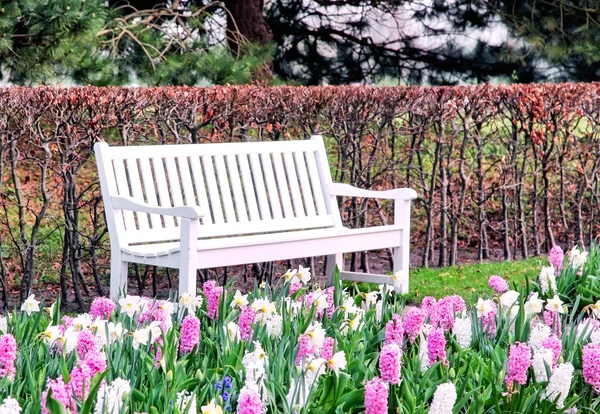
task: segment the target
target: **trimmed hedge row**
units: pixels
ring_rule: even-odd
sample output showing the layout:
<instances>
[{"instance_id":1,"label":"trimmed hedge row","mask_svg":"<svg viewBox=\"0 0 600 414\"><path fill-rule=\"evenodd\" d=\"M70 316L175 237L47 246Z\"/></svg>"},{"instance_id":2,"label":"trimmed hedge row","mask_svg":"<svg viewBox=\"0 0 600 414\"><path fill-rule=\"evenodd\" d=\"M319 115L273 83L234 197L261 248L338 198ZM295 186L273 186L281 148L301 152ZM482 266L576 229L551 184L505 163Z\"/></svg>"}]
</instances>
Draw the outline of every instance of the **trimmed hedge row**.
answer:
<instances>
[{"instance_id":1,"label":"trimmed hedge row","mask_svg":"<svg viewBox=\"0 0 600 414\"><path fill-rule=\"evenodd\" d=\"M421 265L454 264L470 252L477 258L530 256L543 253L554 245L590 244L598 234L600 147L600 83L459 87L229 87L95 88L13 87L0 89L0 172L2 188L0 202L2 299L6 305L10 288L19 285L21 301L33 287L40 269L49 269L48 260L55 256L64 300L71 288L80 302L91 281L102 291L108 243L91 150L97 140L129 145L169 143L299 139L322 133L328 144L334 179L365 188L381 189L407 185L416 189L421 199L414 204L413 249ZM391 221L390 205L352 198L341 205L349 226ZM365 254L352 256L353 267L369 268ZM58 245L53 254L44 253L53 243Z\"/></svg>"}]
</instances>

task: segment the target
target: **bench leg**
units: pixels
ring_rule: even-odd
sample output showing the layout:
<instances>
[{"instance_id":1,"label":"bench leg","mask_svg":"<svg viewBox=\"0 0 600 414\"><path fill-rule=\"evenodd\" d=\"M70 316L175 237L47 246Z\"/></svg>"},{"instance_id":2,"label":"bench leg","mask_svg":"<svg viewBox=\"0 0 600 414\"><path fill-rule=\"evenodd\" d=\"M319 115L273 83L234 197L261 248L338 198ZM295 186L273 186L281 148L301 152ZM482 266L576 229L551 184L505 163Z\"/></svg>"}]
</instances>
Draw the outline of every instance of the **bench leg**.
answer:
<instances>
[{"instance_id":1,"label":"bench leg","mask_svg":"<svg viewBox=\"0 0 600 414\"><path fill-rule=\"evenodd\" d=\"M399 279L396 283L400 287L400 291L396 288L397 293L407 294L409 291L409 269L410 265L409 260L410 256L408 240L407 242L398 247L393 248L393 272L394 274L398 273Z\"/></svg>"},{"instance_id":2,"label":"bench leg","mask_svg":"<svg viewBox=\"0 0 600 414\"><path fill-rule=\"evenodd\" d=\"M181 241L179 279L179 296L186 292L195 297L197 294L197 253L198 223L198 219L182 219L180 224L181 230Z\"/></svg>"},{"instance_id":3,"label":"bench leg","mask_svg":"<svg viewBox=\"0 0 600 414\"><path fill-rule=\"evenodd\" d=\"M117 301L121 293L127 291L128 263L121 260L121 254L111 254L111 265L110 288L110 297L112 301Z\"/></svg>"},{"instance_id":4,"label":"bench leg","mask_svg":"<svg viewBox=\"0 0 600 414\"><path fill-rule=\"evenodd\" d=\"M334 283L333 282L334 275L336 264L340 272L343 271L344 255L342 254L334 254L332 255L328 255L326 261L326 267L327 285L330 286Z\"/></svg>"}]
</instances>

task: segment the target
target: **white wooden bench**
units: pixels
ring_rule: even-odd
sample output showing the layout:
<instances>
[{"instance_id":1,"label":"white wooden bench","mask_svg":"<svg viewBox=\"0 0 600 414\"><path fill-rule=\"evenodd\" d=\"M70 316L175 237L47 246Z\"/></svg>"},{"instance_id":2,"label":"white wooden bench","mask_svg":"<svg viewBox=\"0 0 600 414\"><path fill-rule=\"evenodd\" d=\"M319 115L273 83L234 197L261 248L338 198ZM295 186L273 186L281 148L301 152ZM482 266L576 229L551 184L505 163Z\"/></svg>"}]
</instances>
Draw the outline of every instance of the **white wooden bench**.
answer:
<instances>
[{"instance_id":1,"label":"white wooden bench","mask_svg":"<svg viewBox=\"0 0 600 414\"><path fill-rule=\"evenodd\" d=\"M326 255L329 284L337 264L343 279L390 284L390 276L343 271L343 253L388 248L393 248L393 272L399 272L402 292L408 292L410 207L417 194L411 189L372 191L332 182L323 137L315 136L310 140L263 142L109 147L106 143L96 143L95 151L111 246L111 298L116 299L126 288L128 263L146 264L179 269L179 295L185 292L196 293L196 269ZM394 224L357 229L343 227L336 196L365 197L395 200Z\"/></svg>"}]
</instances>

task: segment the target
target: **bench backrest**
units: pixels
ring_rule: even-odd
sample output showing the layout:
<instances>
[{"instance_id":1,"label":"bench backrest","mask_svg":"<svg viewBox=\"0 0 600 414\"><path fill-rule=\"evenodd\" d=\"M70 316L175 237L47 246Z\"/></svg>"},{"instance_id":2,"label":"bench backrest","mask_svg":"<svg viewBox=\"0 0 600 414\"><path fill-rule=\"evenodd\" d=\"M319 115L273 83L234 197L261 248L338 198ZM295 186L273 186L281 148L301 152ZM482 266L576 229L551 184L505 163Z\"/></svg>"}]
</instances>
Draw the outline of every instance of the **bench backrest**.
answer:
<instances>
[{"instance_id":1,"label":"bench backrest","mask_svg":"<svg viewBox=\"0 0 600 414\"><path fill-rule=\"evenodd\" d=\"M335 197L328 195L327 186L331 179L324 143L319 135L309 140L293 141L139 146L109 146L105 143L96 143L95 150L110 236L121 245L179 240L179 220L166 216L113 209L110 196L127 196L155 206L168 206L197 205L205 211L200 230L200 238L218 237L332 227L342 225Z\"/></svg>"}]
</instances>

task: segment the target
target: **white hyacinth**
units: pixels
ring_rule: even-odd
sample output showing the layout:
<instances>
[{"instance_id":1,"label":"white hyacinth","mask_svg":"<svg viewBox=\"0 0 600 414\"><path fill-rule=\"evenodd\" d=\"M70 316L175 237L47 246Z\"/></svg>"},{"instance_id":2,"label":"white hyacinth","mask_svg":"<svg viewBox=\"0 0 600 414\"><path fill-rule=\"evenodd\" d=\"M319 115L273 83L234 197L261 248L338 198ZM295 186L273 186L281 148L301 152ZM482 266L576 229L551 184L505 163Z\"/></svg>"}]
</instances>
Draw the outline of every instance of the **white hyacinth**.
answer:
<instances>
[{"instance_id":1,"label":"white hyacinth","mask_svg":"<svg viewBox=\"0 0 600 414\"><path fill-rule=\"evenodd\" d=\"M530 333L530 337L529 344L531 348L535 351L542 348L543 342L550 336L551 332L551 328L549 326L540 323L532 327Z\"/></svg>"},{"instance_id":2,"label":"white hyacinth","mask_svg":"<svg viewBox=\"0 0 600 414\"><path fill-rule=\"evenodd\" d=\"M423 373L427 371L430 365L428 356L428 352L425 338L423 334L421 332L420 339L419 352L421 372Z\"/></svg>"},{"instance_id":3,"label":"white hyacinth","mask_svg":"<svg viewBox=\"0 0 600 414\"><path fill-rule=\"evenodd\" d=\"M197 404L196 395L186 390L183 390L177 394L176 406L178 410L182 413L197 413Z\"/></svg>"},{"instance_id":4,"label":"white hyacinth","mask_svg":"<svg viewBox=\"0 0 600 414\"><path fill-rule=\"evenodd\" d=\"M267 356L259 342L254 342L254 352L246 352L242 360L242 364L246 373L245 381L256 384L260 390L261 396L265 396L264 382L268 360Z\"/></svg>"},{"instance_id":5,"label":"white hyacinth","mask_svg":"<svg viewBox=\"0 0 600 414\"><path fill-rule=\"evenodd\" d=\"M534 351L532 363L536 382L544 382L548 381L547 370L548 366L551 372L551 369L553 361L553 353L551 349L544 348Z\"/></svg>"},{"instance_id":6,"label":"white hyacinth","mask_svg":"<svg viewBox=\"0 0 600 414\"><path fill-rule=\"evenodd\" d=\"M568 394L573 376L574 368L572 364L567 362L562 364L557 365L551 377L547 387L542 397L543 399L553 400L558 397L557 406L561 409L564 405L564 401Z\"/></svg>"},{"instance_id":7,"label":"white hyacinth","mask_svg":"<svg viewBox=\"0 0 600 414\"><path fill-rule=\"evenodd\" d=\"M600 329L594 329L591 334L590 337L590 341L595 344L600 344Z\"/></svg>"},{"instance_id":8,"label":"white hyacinth","mask_svg":"<svg viewBox=\"0 0 600 414\"><path fill-rule=\"evenodd\" d=\"M98 391L94 414L120 414L124 403L124 395L130 393L131 389L129 381L121 378L117 378L109 385L103 382Z\"/></svg>"},{"instance_id":9,"label":"white hyacinth","mask_svg":"<svg viewBox=\"0 0 600 414\"><path fill-rule=\"evenodd\" d=\"M9 396L9 397L5 398L1 405L0 406L0 414L17 414L21 413L21 408L17 400Z\"/></svg>"},{"instance_id":10,"label":"white hyacinth","mask_svg":"<svg viewBox=\"0 0 600 414\"><path fill-rule=\"evenodd\" d=\"M457 398L457 395L455 387L451 382L448 383L440 384L436 390L433 399L430 409L429 414L452 414L453 408Z\"/></svg>"},{"instance_id":11,"label":"white hyacinth","mask_svg":"<svg viewBox=\"0 0 600 414\"><path fill-rule=\"evenodd\" d=\"M556 284L555 271L553 266L546 267L542 267L539 277L539 281L543 294L547 294L551 289L554 293L556 290Z\"/></svg>"},{"instance_id":12,"label":"white hyacinth","mask_svg":"<svg viewBox=\"0 0 600 414\"><path fill-rule=\"evenodd\" d=\"M472 324L470 316L465 316L461 317L456 317L453 329L453 333L455 336L458 343L462 349L467 349L471 346L472 338Z\"/></svg>"},{"instance_id":13,"label":"white hyacinth","mask_svg":"<svg viewBox=\"0 0 600 414\"><path fill-rule=\"evenodd\" d=\"M270 337L280 338L282 331L282 316L276 313L274 313L267 319L265 323L267 332Z\"/></svg>"}]
</instances>

